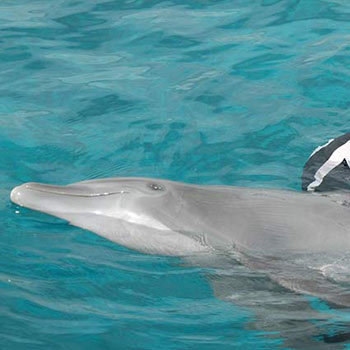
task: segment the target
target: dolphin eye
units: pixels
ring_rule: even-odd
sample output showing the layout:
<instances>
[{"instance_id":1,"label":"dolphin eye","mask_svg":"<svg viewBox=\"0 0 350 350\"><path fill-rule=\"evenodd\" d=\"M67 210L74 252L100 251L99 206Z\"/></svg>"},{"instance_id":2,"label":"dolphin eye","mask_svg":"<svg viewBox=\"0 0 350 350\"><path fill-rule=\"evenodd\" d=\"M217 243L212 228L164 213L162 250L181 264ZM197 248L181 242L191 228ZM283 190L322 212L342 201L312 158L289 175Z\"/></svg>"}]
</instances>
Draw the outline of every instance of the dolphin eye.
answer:
<instances>
[{"instance_id":1,"label":"dolphin eye","mask_svg":"<svg viewBox=\"0 0 350 350\"><path fill-rule=\"evenodd\" d=\"M153 190L158 191L160 191L164 190L164 187L161 185L155 183L152 183L148 184L148 187Z\"/></svg>"}]
</instances>

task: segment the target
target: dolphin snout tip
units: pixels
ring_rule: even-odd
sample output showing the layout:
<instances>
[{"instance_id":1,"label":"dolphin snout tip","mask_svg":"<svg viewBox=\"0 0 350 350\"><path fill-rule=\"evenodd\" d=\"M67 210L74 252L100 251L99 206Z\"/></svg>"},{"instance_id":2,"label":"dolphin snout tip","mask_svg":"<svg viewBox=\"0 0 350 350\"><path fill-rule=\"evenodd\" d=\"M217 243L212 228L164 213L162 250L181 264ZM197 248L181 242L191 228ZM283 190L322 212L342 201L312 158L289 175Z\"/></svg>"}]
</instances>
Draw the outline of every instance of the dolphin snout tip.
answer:
<instances>
[{"instance_id":1,"label":"dolphin snout tip","mask_svg":"<svg viewBox=\"0 0 350 350\"><path fill-rule=\"evenodd\" d=\"M21 196L23 187L23 185L21 185L13 188L10 194L10 197L11 201L19 205L21 205L20 200L21 200Z\"/></svg>"},{"instance_id":2,"label":"dolphin snout tip","mask_svg":"<svg viewBox=\"0 0 350 350\"><path fill-rule=\"evenodd\" d=\"M11 190L10 197L11 201L19 205L23 205L21 203L21 198L22 198L24 194L28 192L28 190L32 190L41 185L33 182L28 182L26 183L25 183L15 187Z\"/></svg>"},{"instance_id":3,"label":"dolphin snout tip","mask_svg":"<svg viewBox=\"0 0 350 350\"><path fill-rule=\"evenodd\" d=\"M21 195L21 193L20 186L17 186L13 188L10 195L11 201L17 204L18 204L18 200L20 199Z\"/></svg>"},{"instance_id":4,"label":"dolphin snout tip","mask_svg":"<svg viewBox=\"0 0 350 350\"><path fill-rule=\"evenodd\" d=\"M13 203L23 206L22 201L24 193L26 190L32 188L30 187L32 183L28 182L21 185L17 186L13 188L10 194L10 198Z\"/></svg>"}]
</instances>

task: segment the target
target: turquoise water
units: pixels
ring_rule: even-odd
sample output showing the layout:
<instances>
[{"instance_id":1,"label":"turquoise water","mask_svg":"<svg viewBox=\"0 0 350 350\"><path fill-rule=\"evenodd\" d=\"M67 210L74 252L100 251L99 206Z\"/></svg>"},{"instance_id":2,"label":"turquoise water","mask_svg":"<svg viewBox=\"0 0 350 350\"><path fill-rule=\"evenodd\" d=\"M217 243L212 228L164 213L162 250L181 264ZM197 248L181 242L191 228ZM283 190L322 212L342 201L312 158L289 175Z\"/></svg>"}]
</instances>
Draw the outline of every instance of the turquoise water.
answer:
<instances>
[{"instance_id":1,"label":"turquoise water","mask_svg":"<svg viewBox=\"0 0 350 350\"><path fill-rule=\"evenodd\" d=\"M314 298L301 298L309 311L293 313L287 306L279 319L278 303L288 306L295 294L277 289L273 305L266 307L264 321L254 302L250 308L223 301L215 297L203 269L184 266L180 259L145 255L125 249L92 234L46 216L16 207L9 200L9 189L23 182L32 181L62 184L88 179L113 176L150 176L202 184L218 184L299 189L302 168L309 154L318 145L350 129L350 80L350 3L346 0L158 1L154 0L82 1L5 0L0 3L0 62L1 66L0 121L0 255L0 349L241 349L314 348L341 348L347 343L324 344L322 334L334 335L348 320L345 314ZM248 277L256 291L255 299L263 303L272 296L257 283L264 277L237 270L236 274ZM236 293L245 296L247 285ZM277 323L270 320L276 315Z\"/></svg>"}]
</instances>

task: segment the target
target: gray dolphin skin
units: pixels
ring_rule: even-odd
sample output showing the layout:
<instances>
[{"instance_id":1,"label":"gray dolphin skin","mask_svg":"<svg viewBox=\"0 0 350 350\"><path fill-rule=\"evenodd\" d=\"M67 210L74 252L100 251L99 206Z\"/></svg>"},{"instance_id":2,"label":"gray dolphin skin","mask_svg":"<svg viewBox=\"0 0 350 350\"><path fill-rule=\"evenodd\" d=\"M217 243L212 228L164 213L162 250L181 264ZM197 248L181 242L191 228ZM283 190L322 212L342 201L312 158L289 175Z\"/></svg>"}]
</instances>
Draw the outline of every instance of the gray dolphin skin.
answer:
<instances>
[{"instance_id":1,"label":"gray dolphin skin","mask_svg":"<svg viewBox=\"0 0 350 350\"><path fill-rule=\"evenodd\" d=\"M66 220L71 224L91 231L121 245L145 253L189 257L188 261L201 261L201 256L218 256L233 252L240 264L267 274L271 279L286 288L299 293L313 295L340 306L350 306L350 295L347 288L329 278L325 274L328 264L321 259L326 256L340 256L350 251L350 209L346 198L350 198L347 193L334 193L330 195L282 190L271 190L222 186L202 186L157 179L141 178L109 178L97 180L85 181L65 186L58 186L35 183L27 183L14 188L11 193L11 200L16 204ZM230 283L212 280L214 293L222 298L229 297Z\"/></svg>"}]
</instances>

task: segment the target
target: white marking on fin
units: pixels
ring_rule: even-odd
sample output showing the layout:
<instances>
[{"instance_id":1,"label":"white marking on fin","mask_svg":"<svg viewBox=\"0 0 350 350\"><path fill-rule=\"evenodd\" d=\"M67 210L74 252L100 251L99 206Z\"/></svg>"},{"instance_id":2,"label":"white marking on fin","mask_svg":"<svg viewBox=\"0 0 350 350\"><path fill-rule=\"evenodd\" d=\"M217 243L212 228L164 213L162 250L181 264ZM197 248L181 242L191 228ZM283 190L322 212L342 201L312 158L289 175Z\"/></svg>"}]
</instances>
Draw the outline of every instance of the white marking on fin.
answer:
<instances>
[{"instance_id":1,"label":"white marking on fin","mask_svg":"<svg viewBox=\"0 0 350 350\"><path fill-rule=\"evenodd\" d=\"M347 141L347 142L338 148L332 153L330 157L317 171L314 176L315 180L307 186L307 191L314 191L316 187L318 187L322 182L325 176L345 159L349 164L350 160L348 160L348 159L350 155L350 141Z\"/></svg>"},{"instance_id":2,"label":"white marking on fin","mask_svg":"<svg viewBox=\"0 0 350 350\"><path fill-rule=\"evenodd\" d=\"M333 140L334 142L334 139L330 139L328 142L323 145L317 147L311 154L308 159L309 159L316 153L320 150L324 148L329 145Z\"/></svg>"}]
</instances>

